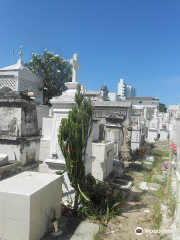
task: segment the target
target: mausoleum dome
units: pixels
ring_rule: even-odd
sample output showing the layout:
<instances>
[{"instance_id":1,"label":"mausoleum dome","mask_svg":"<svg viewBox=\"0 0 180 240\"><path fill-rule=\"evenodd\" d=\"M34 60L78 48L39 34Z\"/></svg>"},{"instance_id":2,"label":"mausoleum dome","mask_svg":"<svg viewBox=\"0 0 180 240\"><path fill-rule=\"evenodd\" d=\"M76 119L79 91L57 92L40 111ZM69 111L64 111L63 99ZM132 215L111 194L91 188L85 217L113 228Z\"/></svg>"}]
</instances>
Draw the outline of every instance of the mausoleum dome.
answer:
<instances>
[{"instance_id":1,"label":"mausoleum dome","mask_svg":"<svg viewBox=\"0 0 180 240\"><path fill-rule=\"evenodd\" d=\"M1 71L15 71L20 70L30 72L33 74L24 64L22 60L23 59L18 59L17 63L13 65L7 66L9 67L5 67L1 69L0 70Z\"/></svg>"},{"instance_id":2,"label":"mausoleum dome","mask_svg":"<svg viewBox=\"0 0 180 240\"><path fill-rule=\"evenodd\" d=\"M24 64L21 58L17 61L17 63L7 67L0 69L0 93L4 91L5 89L9 89L9 91L13 91L24 92L30 91L34 93L36 103L41 104L43 104L43 82L41 78L29 70Z\"/></svg>"}]
</instances>

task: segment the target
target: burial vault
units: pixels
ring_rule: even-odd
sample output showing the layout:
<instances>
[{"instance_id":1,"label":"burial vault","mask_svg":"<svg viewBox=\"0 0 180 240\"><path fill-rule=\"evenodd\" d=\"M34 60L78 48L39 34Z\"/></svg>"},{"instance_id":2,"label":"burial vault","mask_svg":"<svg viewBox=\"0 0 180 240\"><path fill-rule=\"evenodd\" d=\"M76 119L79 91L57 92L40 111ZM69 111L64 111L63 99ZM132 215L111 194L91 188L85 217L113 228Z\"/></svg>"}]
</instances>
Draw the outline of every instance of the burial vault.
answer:
<instances>
[{"instance_id":1,"label":"burial vault","mask_svg":"<svg viewBox=\"0 0 180 240\"><path fill-rule=\"evenodd\" d=\"M9 160L20 161L24 165L30 162L39 160L39 151L40 137L38 129L37 112L36 107L36 103L30 97L19 92L11 92L4 95L0 95L0 154L8 154Z\"/></svg>"},{"instance_id":2,"label":"burial vault","mask_svg":"<svg viewBox=\"0 0 180 240\"><path fill-rule=\"evenodd\" d=\"M111 141L115 142L114 146L114 150L115 158L119 158L121 155L124 159L128 159L130 158L130 154L131 148L130 149L131 139L131 104L130 102L126 102L114 101L115 102L107 101L95 101L94 103L93 101L94 107L94 114L93 118L94 122L94 127L92 135L93 141L105 140L106 141ZM98 133L99 131L99 135L98 137ZM96 127L99 126L99 130L98 127Z\"/></svg>"},{"instance_id":3,"label":"burial vault","mask_svg":"<svg viewBox=\"0 0 180 240\"><path fill-rule=\"evenodd\" d=\"M33 92L35 101L38 104L43 104L43 83L40 77L35 74L28 69L24 64L21 58L19 58L16 64L0 69L0 94L4 94L7 92L13 91L26 92L30 91Z\"/></svg>"}]
</instances>

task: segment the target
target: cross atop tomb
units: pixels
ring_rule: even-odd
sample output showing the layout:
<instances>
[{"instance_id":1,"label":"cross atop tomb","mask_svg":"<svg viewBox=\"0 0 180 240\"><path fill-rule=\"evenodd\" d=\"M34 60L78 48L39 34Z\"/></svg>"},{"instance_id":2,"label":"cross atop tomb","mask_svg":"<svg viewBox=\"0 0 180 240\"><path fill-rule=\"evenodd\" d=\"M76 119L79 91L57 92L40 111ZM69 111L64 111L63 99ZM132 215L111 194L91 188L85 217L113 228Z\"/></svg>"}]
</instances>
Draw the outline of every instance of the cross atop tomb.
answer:
<instances>
[{"instance_id":1,"label":"cross atop tomb","mask_svg":"<svg viewBox=\"0 0 180 240\"><path fill-rule=\"evenodd\" d=\"M19 59L23 60L22 59L22 56L23 54L21 50L18 54L19 55Z\"/></svg>"},{"instance_id":2,"label":"cross atop tomb","mask_svg":"<svg viewBox=\"0 0 180 240\"><path fill-rule=\"evenodd\" d=\"M72 74L72 82L77 82L77 71L80 67L80 64L78 62L78 54L74 54L73 57L73 59L70 59L70 63L73 67Z\"/></svg>"}]
</instances>

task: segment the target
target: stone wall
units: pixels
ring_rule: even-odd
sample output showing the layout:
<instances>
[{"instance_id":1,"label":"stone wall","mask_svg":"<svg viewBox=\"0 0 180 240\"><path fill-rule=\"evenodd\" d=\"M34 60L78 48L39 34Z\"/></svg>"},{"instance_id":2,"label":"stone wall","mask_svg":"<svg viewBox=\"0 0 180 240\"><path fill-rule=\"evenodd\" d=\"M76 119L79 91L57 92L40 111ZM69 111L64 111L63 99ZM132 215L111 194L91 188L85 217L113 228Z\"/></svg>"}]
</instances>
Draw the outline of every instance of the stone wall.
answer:
<instances>
[{"instance_id":1,"label":"stone wall","mask_svg":"<svg viewBox=\"0 0 180 240\"><path fill-rule=\"evenodd\" d=\"M39 135L37 117L36 104L32 101L28 101L24 99L20 99L16 102L13 96L11 100L6 98L0 101L0 136L13 136L17 137L32 136Z\"/></svg>"},{"instance_id":2,"label":"stone wall","mask_svg":"<svg viewBox=\"0 0 180 240\"><path fill-rule=\"evenodd\" d=\"M34 138L32 139L27 140L23 139L13 140L0 139L0 153L8 154L9 160L19 161L24 165L34 161L38 161L39 159L39 155L40 143L39 138L35 139Z\"/></svg>"},{"instance_id":3,"label":"stone wall","mask_svg":"<svg viewBox=\"0 0 180 240\"><path fill-rule=\"evenodd\" d=\"M173 239L179 239L180 237L180 119L176 119L175 134L175 142L177 147L177 151L176 168L172 168L172 185L173 191L175 195L176 201L176 206L174 218L173 231Z\"/></svg>"},{"instance_id":4,"label":"stone wall","mask_svg":"<svg viewBox=\"0 0 180 240\"><path fill-rule=\"evenodd\" d=\"M123 151L123 158L124 156L129 158L131 149L129 147L129 141L125 143L124 140L126 135L125 130L127 126L131 125L131 103L127 102L117 102L97 101L93 103L94 105L94 113L93 118L95 122L96 126L95 126L97 130L97 124L99 127L99 131L98 130L93 132L93 141L98 141L96 140L102 141L102 140L109 141L113 141L114 143L114 157L118 159L121 154L121 151ZM97 133L99 132L99 134L98 139L97 137ZM96 138L95 140L95 135L97 139Z\"/></svg>"},{"instance_id":5,"label":"stone wall","mask_svg":"<svg viewBox=\"0 0 180 240\"><path fill-rule=\"evenodd\" d=\"M38 127L37 114L36 107L36 103L27 96L19 92L11 92L4 95L4 96L0 95L0 153L8 154L9 160L20 161L24 165L34 161L39 161L39 151L40 137Z\"/></svg>"},{"instance_id":6,"label":"stone wall","mask_svg":"<svg viewBox=\"0 0 180 240\"><path fill-rule=\"evenodd\" d=\"M10 109L7 105L6 107L0 107L0 135L5 136L9 135L14 136L18 136L21 128L21 117L20 119L21 113L21 108L11 107Z\"/></svg>"}]
</instances>

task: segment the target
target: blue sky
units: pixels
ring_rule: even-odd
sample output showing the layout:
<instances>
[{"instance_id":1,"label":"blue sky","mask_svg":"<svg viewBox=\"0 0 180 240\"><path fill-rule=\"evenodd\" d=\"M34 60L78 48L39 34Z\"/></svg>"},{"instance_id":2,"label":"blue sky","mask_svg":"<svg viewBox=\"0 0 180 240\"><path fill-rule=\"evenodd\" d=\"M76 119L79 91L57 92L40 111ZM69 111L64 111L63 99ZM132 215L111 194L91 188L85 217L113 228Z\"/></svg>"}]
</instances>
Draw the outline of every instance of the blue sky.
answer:
<instances>
[{"instance_id":1,"label":"blue sky","mask_svg":"<svg viewBox=\"0 0 180 240\"><path fill-rule=\"evenodd\" d=\"M162 103L168 104L179 104L180 100L180 0L142 0L94 0L88 1L78 0L74 1L70 0L66 1L59 0L13 1L1 0L0 11L0 68L11 64L11 58L12 50L24 45L23 56L23 60L28 61L31 57L31 53L41 53L45 48L68 59L72 58L73 53L78 53L81 67L78 73L78 81L87 85L88 90L99 90L101 85L105 83L105 76L107 76L107 85L110 92L117 92L117 85L120 78L124 78L126 83L134 86L137 90L138 96L159 96Z\"/></svg>"}]
</instances>

